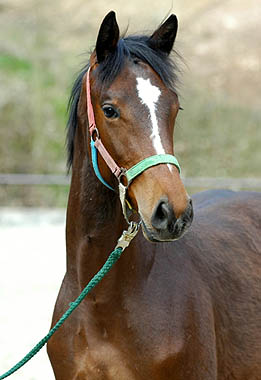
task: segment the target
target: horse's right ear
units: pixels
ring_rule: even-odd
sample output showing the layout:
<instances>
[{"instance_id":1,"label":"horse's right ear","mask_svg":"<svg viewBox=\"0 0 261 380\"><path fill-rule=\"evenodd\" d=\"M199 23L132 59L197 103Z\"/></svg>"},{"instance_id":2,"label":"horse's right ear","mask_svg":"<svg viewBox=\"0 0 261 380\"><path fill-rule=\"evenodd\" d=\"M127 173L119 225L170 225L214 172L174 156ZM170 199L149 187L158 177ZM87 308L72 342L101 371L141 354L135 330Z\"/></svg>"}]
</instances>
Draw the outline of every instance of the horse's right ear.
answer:
<instances>
[{"instance_id":1,"label":"horse's right ear","mask_svg":"<svg viewBox=\"0 0 261 380\"><path fill-rule=\"evenodd\" d=\"M104 61L108 54L113 53L116 49L119 38L119 28L116 20L116 16L114 11L110 11L105 17L101 25L98 35L96 45L96 53L98 64Z\"/></svg>"}]
</instances>

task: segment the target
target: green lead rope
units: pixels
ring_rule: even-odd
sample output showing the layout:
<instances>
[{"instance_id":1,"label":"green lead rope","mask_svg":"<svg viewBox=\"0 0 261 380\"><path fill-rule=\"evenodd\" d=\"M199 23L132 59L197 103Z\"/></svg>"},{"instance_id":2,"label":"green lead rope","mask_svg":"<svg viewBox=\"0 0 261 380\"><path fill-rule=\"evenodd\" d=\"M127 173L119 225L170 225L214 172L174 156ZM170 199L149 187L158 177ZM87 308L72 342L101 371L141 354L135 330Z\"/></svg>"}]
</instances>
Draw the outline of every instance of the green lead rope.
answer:
<instances>
[{"instance_id":1,"label":"green lead rope","mask_svg":"<svg viewBox=\"0 0 261 380\"><path fill-rule=\"evenodd\" d=\"M109 256L107 260L103 266L95 276L91 280L74 302L70 303L70 306L60 319L44 338L40 342L21 360L13 367L8 371L0 376L0 380L4 379L11 375L19 369L29 361L33 357L37 354L40 350L48 341L52 336L60 327L71 314L79 305L90 291L98 284L120 257L122 253L126 246L119 246L119 242L115 249ZM128 231L124 231L125 233Z\"/></svg>"}]
</instances>

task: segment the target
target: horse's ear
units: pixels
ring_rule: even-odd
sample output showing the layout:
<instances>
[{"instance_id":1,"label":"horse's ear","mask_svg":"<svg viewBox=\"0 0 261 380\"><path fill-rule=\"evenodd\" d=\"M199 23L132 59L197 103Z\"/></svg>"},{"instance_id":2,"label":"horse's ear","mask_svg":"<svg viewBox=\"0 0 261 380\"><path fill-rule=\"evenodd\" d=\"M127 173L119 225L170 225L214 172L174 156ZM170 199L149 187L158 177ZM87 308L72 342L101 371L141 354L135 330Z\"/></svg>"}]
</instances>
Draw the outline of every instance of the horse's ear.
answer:
<instances>
[{"instance_id":1,"label":"horse's ear","mask_svg":"<svg viewBox=\"0 0 261 380\"><path fill-rule=\"evenodd\" d=\"M169 17L152 35L149 39L148 43L151 48L155 50L159 50L165 53L170 54L174 44L177 32L178 26L178 22L177 17L173 14L169 16Z\"/></svg>"},{"instance_id":2,"label":"horse's ear","mask_svg":"<svg viewBox=\"0 0 261 380\"><path fill-rule=\"evenodd\" d=\"M98 35L96 45L96 54L98 63L102 62L108 54L113 53L116 48L119 38L119 28L116 20L116 16L114 11L110 11L105 17L101 25Z\"/></svg>"}]
</instances>

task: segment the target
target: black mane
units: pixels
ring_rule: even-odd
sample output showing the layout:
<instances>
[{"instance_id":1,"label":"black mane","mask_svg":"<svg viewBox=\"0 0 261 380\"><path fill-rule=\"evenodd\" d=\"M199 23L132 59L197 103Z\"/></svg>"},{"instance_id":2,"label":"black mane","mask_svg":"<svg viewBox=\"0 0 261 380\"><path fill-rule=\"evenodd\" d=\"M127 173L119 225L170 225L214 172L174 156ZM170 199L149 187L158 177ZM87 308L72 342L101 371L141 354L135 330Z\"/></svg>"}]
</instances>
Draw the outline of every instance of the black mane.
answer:
<instances>
[{"instance_id":1,"label":"black mane","mask_svg":"<svg viewBox=\"0 0 261 380\"><path fill-rule=\"evenodd\" d=\"M148 44L149 36L128 36L119 40L116 51L108 56L98 67L98 78L103 86L109 86L120 72L126 61L127 60L140 60L150 65L154 71L158 74L165 85L177 93L177 66L168 55L159 51L152 49ZM77 110L82 84L82 80L89 67L89 62L80 72L73 86L68 105L69 115L67 126L67 163L68 169L71 167L73 159L74 149L74 139L77 127Z\"/></svg>"}]
</instances>

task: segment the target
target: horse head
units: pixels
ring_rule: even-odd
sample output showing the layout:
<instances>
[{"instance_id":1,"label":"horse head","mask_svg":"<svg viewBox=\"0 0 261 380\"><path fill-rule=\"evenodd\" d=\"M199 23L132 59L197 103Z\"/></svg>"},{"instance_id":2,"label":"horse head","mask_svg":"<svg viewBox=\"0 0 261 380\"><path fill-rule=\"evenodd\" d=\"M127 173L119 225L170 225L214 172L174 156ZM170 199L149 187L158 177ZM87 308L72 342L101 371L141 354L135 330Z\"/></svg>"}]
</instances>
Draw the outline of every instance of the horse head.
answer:
<instances>
[{"instance_id":1,"label":"horse head","mask_svg":"<svg viewBox=\"0 0 261 380\"><path fill-rule=\"evenodd\" d=\"M90 88L90 105L87 101L87 108L93 107L95 122L95 127L92 132L87 138L101 141L118 167L129 169L149 156L174 156L174 125L179 109L179 102L175 87L175 71L170 56L176 36L178 24L176 16L172 15L150 36L135 36L120 38L119 28L113 11L104 18L99 31L95 49L91 56L90 61L87 84ZM143 232L146 238L151 241L170 241L180 238L190 225L193 218L193 212L192 203L185 189L181 179L178 164L164 163L151 166L141 173L128 185L127 194L128 203L138 212L142 221ZM115 188L115 179L107 164L99 156L99 174L110 187Z\"/></svg>"}]
</instances>

